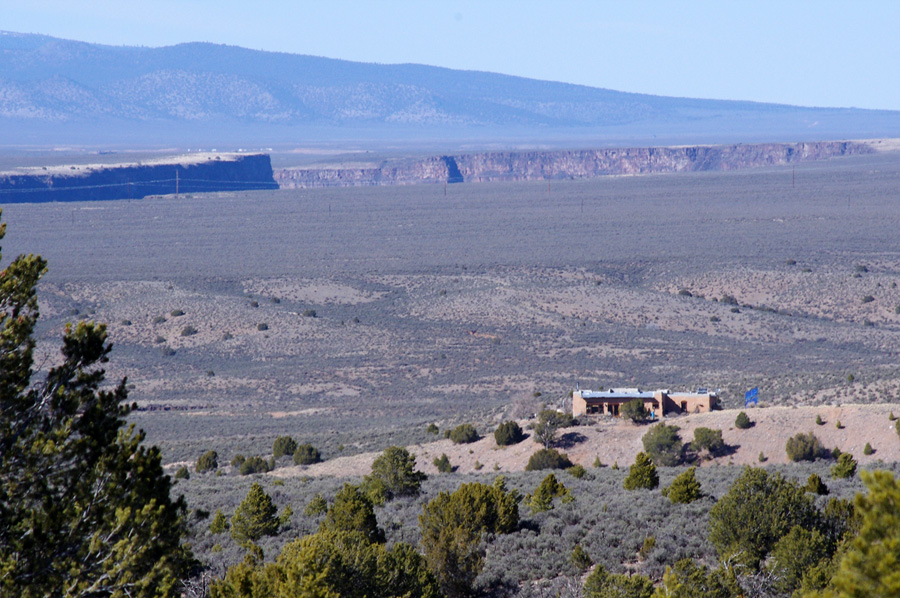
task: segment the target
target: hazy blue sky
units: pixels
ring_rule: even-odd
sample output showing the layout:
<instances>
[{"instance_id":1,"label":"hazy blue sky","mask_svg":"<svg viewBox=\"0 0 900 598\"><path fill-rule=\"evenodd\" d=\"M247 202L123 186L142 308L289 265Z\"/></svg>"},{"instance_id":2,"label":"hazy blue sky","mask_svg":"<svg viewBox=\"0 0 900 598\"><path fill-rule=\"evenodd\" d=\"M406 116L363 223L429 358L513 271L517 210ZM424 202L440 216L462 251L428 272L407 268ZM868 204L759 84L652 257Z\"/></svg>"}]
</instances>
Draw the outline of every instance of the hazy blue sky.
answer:
<instances>
[{"instance_id":1,"label":"hazy blue sky","mask_svg":"<svg viewBox=\"0 0 900 598\"><path fill-rule=\"evenodd\" d=\"M491 0L444 2L429 1L325 0L314 2L289 0L0 0L0 29L116 45L160 46L190 41L206 41L260 49L382 63L420 63L460 69L482 70L657 95L751 100L813 106L859 107L900 110L900 0L793 1L788 0L642 1Z\"/></svg>"}]
</instances>

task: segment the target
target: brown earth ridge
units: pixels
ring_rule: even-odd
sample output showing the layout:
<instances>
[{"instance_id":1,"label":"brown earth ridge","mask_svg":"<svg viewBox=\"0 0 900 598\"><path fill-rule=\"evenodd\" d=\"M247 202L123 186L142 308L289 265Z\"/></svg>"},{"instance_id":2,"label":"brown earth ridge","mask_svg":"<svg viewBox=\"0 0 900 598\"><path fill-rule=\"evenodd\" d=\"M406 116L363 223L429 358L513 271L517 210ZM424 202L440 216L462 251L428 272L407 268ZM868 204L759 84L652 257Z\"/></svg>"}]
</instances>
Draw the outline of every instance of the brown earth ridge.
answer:
<instances>
[{"instance_id":1,"label":"brown earth ridge","mask_svg":"<svg viewBox=\"0 0 900 598\"><path fill-rule=\"evenodd\" d=\"M273 174L280 188L307 188L473 182L581 179L612 175L628 175L707 171L723 171L773 166L827 159L835 157L872 153L876 150L872 142L821 141L805 143L777 143L706 146L622 148L593 149L564 151L506 151L434 156L415 159L391 159L380 162L330 163L311 167L278 169Z\"/></svg>"}]
</instances>

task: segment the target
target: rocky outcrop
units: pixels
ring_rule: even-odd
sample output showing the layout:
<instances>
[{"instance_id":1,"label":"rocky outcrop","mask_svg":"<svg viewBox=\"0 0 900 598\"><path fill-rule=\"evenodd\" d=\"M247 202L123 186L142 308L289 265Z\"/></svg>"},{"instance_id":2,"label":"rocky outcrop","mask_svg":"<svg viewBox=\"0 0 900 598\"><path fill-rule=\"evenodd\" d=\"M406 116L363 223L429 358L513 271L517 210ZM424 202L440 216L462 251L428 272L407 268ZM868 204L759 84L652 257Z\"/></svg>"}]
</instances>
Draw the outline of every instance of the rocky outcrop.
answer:
<instances>
[{"instance_id":1,"label":"rocky outcrop","mask_svg":"<svg viewBox=\"0 0 900 598\"><path fill-rule=\"evenodd\" d=\"M400 185L420 183L440 183L580 179L611 175L628 175L700 171L722 171L778 165L872 152L872 148L865 143L824 141L820 142L785 144L742 144L727 146L707 146L603 149L566 151L520 151L476 153L431 157L419 160L400 160L355 167L328 166L320 168L294 168L275 171L275 179L282 188L299 188L343 186Z\"/></svg>"},{"instance_id":2,"label":"rocky outcrop","mask_svg":"<svg viewBox=\"0 0 900 598\"><path fill-rule=\"evenodd\" d=\"M106 164L89 164L26 168L0 173L0 203L33 203L38 202L137 199L151 195L277 188L269 156L264 154L204 154L198 153L138 163Z\"/></svg>"}]
</instances>

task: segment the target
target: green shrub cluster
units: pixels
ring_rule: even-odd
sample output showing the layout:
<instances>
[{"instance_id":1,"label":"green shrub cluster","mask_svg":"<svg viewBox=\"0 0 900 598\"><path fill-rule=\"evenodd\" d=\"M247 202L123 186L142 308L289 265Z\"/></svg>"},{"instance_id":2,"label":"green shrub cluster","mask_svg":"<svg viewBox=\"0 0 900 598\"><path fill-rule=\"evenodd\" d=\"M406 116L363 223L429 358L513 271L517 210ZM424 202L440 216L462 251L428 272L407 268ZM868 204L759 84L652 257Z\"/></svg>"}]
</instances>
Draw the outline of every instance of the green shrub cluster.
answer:
<instances>
[{"instance_id":1,"label":"green shrub cluster","mask_svg":"<svg viewBox=\"0 0 900 598\"><path fill-rule=\"evenodd\" d=\"M857 462L850 453L842 453L838 458L837 462L831 469L831 474L832 478L839 479L849 478L856 474Z\"/></svg>"},{"instance_id":2,"label":"green shrub cluster","mask_svg":"<svg viewBox=\"0 0 900 598\"><path fill-rule=\"evenodd\" d=\"M419 518L419 525L422 535L421 542L429 568L436 576L444 594L450 597L460 597L472 594L476 578L482 569L485 551L483 540L486 534L508 534L519 526L518 495L506 491L502 476L491 486L479 483L462 484L454 493L443 492L426 504Z\"/></svg>"},{"instance_id":3,"label":"green shrub cluster","mask_svg":"<svg viewBox=\"0 0 900 598\"><path fill-rule=\"evenodd\" d=\"M243 460L239 466L239 473L242 475L248 475L260 473L266 473L274 469L274 463L270 462L259 456L253 456Z\"/></svg>"},{"instance_id":4,"label":"green shrub cluster","mask_svg":"<svg viewBox=\"0 0 900 598\"><path fill-rule=\"evenodd\" d=\"M715 456L723 450L725 446L721 430L707 428L705 427L697 427L694 432L694 438L691 444L691 448L697 452L705 451L711 456Z\"/></svg>"},{"instance_id":5,"label":"green shrub cluster","mask_svg":"<svg viewBox=\"0 0 900 598\"><path fill-rule=\"evenodd\" d=\"M427 475L415 469L415 456L404 447L390 446L373 462L371 474L365 477L362 485L362 489L374 504L381 504L398 496L414 496L418 494L422 482L427 479Z\"/></svg>"},{"instance_id":6,"label":"green shrub cluster","mask_svg":"<svg viewBox=\"0 0 900 598\"><path fill-rule=\"evenodd\" d=\"M817 437L810 432L806 434L800 433L788 439L786 446L786 452L789 459L794 462L805 461L813 461L825 455L826 451L824 447Z\"/></svg>"},{"instance_id":7,"label":"green shrub cluster","mask_svg":"<svg viewBox=\"0 0 900 598\"><path fill-rule=\"evenodd\" d=\"M565 453L560 453L555 449L544 448L539 450L532 454L526 466L526 471L532 471L548 469L566 469L573 465Z\"/></svg>"},{"instance_id":8,"label":"green shrub cluster","mask_svg":"<svg viewBox=\"0 0 900 598\"><path fill-rule=\"evenodd\" d=\"M645 452L655 464L663 466L673 466L681 463L683 446L678 432L680 427L660 423L653 426L642 438L643 447Z\"/></svg>"},{"instance_id":9,"label":"green shrub cluster","mask_svg":"<svg viewBox=\"0 0 900 598\"><path fill-rule=\"evenodd\" d=\"M320 462L321 460L321 455L317 448L308 443L306 443L297 445L293 453L293 460L296 465L308 465Z\"/></svg>"},{"instance_id":10,"label":"green shrub cluster","mask_svg":"<svg viewBox=\"0 0 900 598\"><path fill-rule=\"evenodd\" d=\"M629 472L623 483L623 487L627 490L646 489L655 489L659 483L659 479L656 467L647 454L643 452L639 452L636 456L634 464L629 468Z\"/></svg>"},{"instance_id":11,"label":"green shrub cluster","mask_svg":"<svg viewBox=\"0 0 900 598\"><path fill-rule=\"evenodd\" d=\"M465 444L475 442L480 438L476 430L472 424L466 423L460 425L449 431L448 436L455 444Z\"/></svg>"},{"instance_id":12,"label":"green shrub cluster","mask_svg":"<svg viewBox=\"0 0 900 598\"><path fill-rule=\"evenodd\" d=\"M624 403L620 410L620 415L636 423L643 421L648 417L648 413L644 406L644 402L639 399L637 399Z\"/></svg>"},{"instance_id":13,"label":"green shrub cluster","mask_svg":"<svg viewBox=\"0 0 900 598\"><path fill-rule=\"evenodd\" d=\"M209 450L202 455L196 462L195 467L196 472L201 473L205 473L211 471L215 471L218 467L218 453L214 450Z\"/></svg>"},{"instance_id":14,"label":"green shrub cluster","mask_svg":"<svg viewBox=\"0 0 900 598\"><path fill-rule=\"evenodd\" d=\"M280 436L273 442L273 456L277 459L283 456L293 456L297 448L297 443L291 436Z\"/></svg>"},{"instance_id":15,"label":"green shrub cluster","mask_svg":"<svg viewBox=\"0 0 900 598\"><path fill-rule=\"evenodd\" d=\"M449 459L446 454L442 454L439 458L434 458L433 463L440 473L451 473L453 469Z\"/></svg>"},{"instance_id":16,"label":"green shrub cluster","mask_svg":"<svg viewBox=\"0 0 900 598\"><path fill-rule=\"evenodd\" d=\"M667 497L673 503L680 503L685 504L693 502L701 497L701 486L695 477L696 468L691 466L688 470L678 475L668 487L663 490L663 495Z\"/></svg>"},{"instance_id":17,"label":"green shrub cluster","mask_svg":"<svg viewBox=\"0 0 900 598\"><path fill-rule=\"evenodd\" d=\"M524 439L524 433L516 421L507 421L500 424L494 433L495 440L498 446L507 446L515 444Z\"/></svg>"},{"instance_id":18,"label":"green shrub cluster","mask_svg":"<svg viewBox=\"0 0 900 598\"><path fill-rule=\"evenodd\" d=\"M553 499L559 497L563 502L572 501L572 496L568 488L566 487L556 479L555 475L551 473L547 475L533 494L526 497L525 502L531 509L533 513L545 511L553 509Z\"/></svg>"},{"instance_id":19,"label":"green shrub cluster","mask_svg":"<svg viewBox=\"0 0 900 598\"><path fill-rule=\"evenodd\" d=\"M752 427L753 423L750 419L745 412L741 411L737 416L735 422L735 427L739 429L748 429Z\"/></svg>"}]
</instances>

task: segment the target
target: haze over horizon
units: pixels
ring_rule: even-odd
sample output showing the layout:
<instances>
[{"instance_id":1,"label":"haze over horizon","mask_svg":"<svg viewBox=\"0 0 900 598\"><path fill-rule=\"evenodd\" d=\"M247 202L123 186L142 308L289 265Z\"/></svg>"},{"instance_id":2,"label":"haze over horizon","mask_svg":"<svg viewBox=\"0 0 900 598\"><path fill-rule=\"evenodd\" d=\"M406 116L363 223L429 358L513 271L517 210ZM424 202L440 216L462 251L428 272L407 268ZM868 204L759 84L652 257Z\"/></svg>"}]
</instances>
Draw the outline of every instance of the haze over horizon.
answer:
<instances>
[{"instance_id":1,"label":"haze over horizon","mask_svg":"<svg viewBox=\"0 0 900 598\"><path fill-rule=\"evenodd\" d=\"M229 2L162 0L152 4L104 0L89 3L42 0L4 7L3 29L117 46L164 46L200 41L271 51L385 64L413 63L457 69L482 71L652 95L765 102L804 106L900 110L900 81L892 73L900 58L900 37L895 34L900 18L900 3L876 2L760 2L558 3L550 10L539 2L369 3L352 2L306 3L272 0L263 5Z\"/></svg>"}]
</instances>

